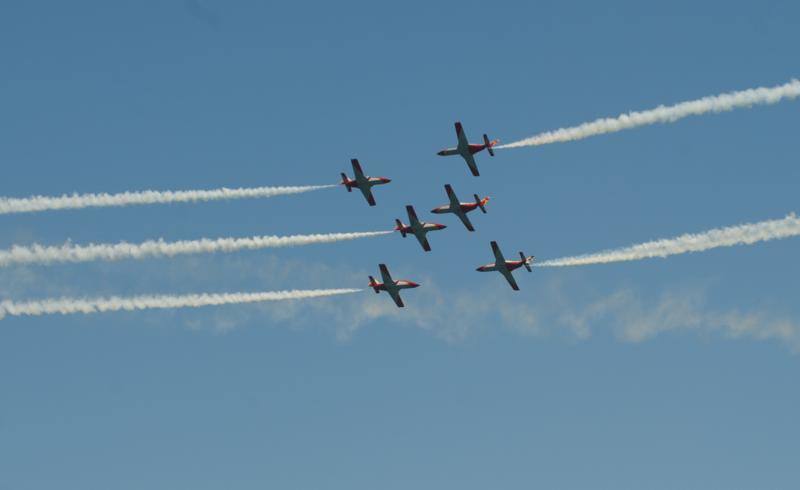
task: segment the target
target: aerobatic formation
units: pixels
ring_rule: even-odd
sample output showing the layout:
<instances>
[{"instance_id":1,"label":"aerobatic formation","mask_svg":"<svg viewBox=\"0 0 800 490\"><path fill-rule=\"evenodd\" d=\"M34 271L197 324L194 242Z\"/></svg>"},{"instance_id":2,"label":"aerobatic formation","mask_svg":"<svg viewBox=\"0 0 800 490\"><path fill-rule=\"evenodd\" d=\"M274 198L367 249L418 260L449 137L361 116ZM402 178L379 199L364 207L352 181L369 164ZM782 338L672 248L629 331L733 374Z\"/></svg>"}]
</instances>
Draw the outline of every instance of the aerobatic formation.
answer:
<instances>
[{"instance_id":1,"label":"aerobatic formation","mask_svg":"<svg viewBox=\"0 0 800 490\"><path fill-rule=\"evenodd\" d=\"M397 232L404 238L412 234L425 252L431 251L428 233L445 229L447 225L422 221L412 205L406 205L408 225L396 218L394 230L304 235L206 238L168 242L161 239L135 243L125 242L75 245L70 242L60 246L16 245L0 252L0 267L25 264L40 264L171 257L184 254L225 252L329 243L382 236ZM461 122L454 122L457 146L439 151L440 156L461 156L473 176L481 176L475 155L484 150L493 158L496 150L571 141L651 124L673 122L688 116L726 111L758 105L771 104L800 97L800 81L793 80L786 84L727 93L645 111L627 113L541 134L503 145L483 134L483 143L470 143ZM520 288L513 274L516 269L551 268L640 260L791 237L800 235L800 219L792 213L784 218L720 228L593 253L534 262L534 258L519 251L519 260L506 260L496 240L489 242L495 261L478 267L477 272L499 272L515 292ZM22 301L0 300L0 317L103 312L107 311L181 308L327 297L360 292L362 287L262 292L213 293L94 298L54 298ZM0 214L27 213L70 209L271 197L334 188L337 184L174 191L150 191L42 196L23 198L0 197ZM454 214L471 233L476 230L467 213L480 209L485 215L489 198L473 193L473 201L461 202L450 183L443 186L448 202L430 210L432 214ZM351 159L352 179L342 172L340 184L349 192L357 188L370 206L377 206L372 187L391 183L389 177L367 177L358 159ZM376 293L386 292L398 308L405 306L399 292L421 286L414 281L393 279L386 264L382 263L378 265L382 283L370 275L367 286Z\"/></svg>"}]
</instances>

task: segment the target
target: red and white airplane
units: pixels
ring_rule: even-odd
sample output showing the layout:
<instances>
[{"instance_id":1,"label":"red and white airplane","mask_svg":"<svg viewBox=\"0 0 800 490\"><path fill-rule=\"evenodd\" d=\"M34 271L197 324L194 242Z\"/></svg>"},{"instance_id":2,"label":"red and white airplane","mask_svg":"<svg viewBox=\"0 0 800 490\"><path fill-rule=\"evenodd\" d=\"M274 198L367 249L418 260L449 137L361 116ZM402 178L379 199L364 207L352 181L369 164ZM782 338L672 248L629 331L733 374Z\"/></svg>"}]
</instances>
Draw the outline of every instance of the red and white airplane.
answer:
<instances>
[{"instance_id":1,"label":"red and white airplane","mask_svg":"<svg viewBox=\"0 0 800 490\"><path fill-rule=\"evenodd\" d=\"M455 122L455 128L458 141L458 147L443 149L437 153L441 156L460 155L466 162L474 176L479 176L479 172L473 155L486 149L491 156L494 156L493 148L500 140L494 140L490 141L487 135L483 133L483 144L470 144L465 134L462 126L460 122Z\"/></svg>"},{"instance_id":2,"label":"red and white airplane","mask_svg":"<svg viewBox=\"0 0 800 490\"><path fill-rule=\"evenodd\" d=\"M383 283L380 283L375 280L373 276L369 276L369 285L375 292L377 294L381 291L386 291L394 301L397 306L403 308L404 304L400 296L399 291L403 289L417 288L420 284L406 280L393 280L385 264L379 264L380 273L382 277Z\"/></svg>"},{"instance_id":3,"label":"red and white airplane","mask_svg":"<svg viewBox=\"0 0 800 490\"><path fill-rule=\"evenodd\" d=\"M354 179L349 179L345 173L341 173L341 185L345 186L348 192L352 192L352 188L358 188L363 194L370 206L375 206L376 203L371 190L372 186L387 184L392 180L384 177L371 177L365 176L357 159L351 159L351 163L354 171Z\"/></svg>"},{"instance_id":4,"label":"red and white airplane","mask_svg":"<svg viewBox=\"0 0 800 490\"><path fill-rule=\"evenodd\" d=\"M496 241L491 241L492 250L495 256L495 262L478 267L476 270L480 272L496 271L501 273L515 291L520 290L511 272L523 266L530 272L532 272L531 264L535 261L533 256L525 256L523 252L519 252L520 260L505 260Z\"/></svg>"},{"instance_id":5,"label":"red and white airplane","mask_svg":"<svg viewBox=\"0 0 800 490\"><path fill-rule=\"evenodd\" d=\"M422 222L418 219L413 206L408 205L406 208L410 223L409 225L403 224L401 220L397 219L395 220L396 226L394 230L400 232L404 239L408 233L412 234L417 238L423 249L427 252L431 250L431 248L426 237L426 234L431 231L441 230L447 227L446 225L434 223L430 223Z\"/></svg>"},{"instance_id":6,"label":"red and white airplane","mask_svg":"<svg viewBox=\"0 0 800 490\"><path fill-rule=\"evenodd\" d=\"M474 231L472 224L467 216L468 213L478 208L485 214L486 212L485 206L490 199L488 196L481 199L476 193L474 196L475 202L460 203L451 186L446 183L445 188L450 203L447 205L440 206L431 210L432 213L439 214L452 213L459 217L465 226L470 232Z\"/></svg>"}]
</instances>

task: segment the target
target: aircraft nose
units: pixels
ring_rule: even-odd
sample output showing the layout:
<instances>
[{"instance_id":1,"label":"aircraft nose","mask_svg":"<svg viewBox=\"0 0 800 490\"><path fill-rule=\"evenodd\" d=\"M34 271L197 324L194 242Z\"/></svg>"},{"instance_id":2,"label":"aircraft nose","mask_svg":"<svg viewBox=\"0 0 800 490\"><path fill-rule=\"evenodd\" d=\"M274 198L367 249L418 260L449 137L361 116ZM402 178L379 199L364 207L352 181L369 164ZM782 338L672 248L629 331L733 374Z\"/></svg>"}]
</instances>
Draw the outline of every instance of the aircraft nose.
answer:
<instances>
[{"instance_id":1,"label":"aircraft nose","mask_svg":"<svg viewBox=\"0 0 800 490\"><path fill-rule=\"evenodd\" d=\"M442 151L437 152L437 155L442 156L444 156L445 151L444 150L440 150Z\"/></svg>"},{"instance_id":2,"label":"aircraft nose","mask_svg":"<svg viewBox=\"0 0 800 490\"><path fill-rule=\"evenodd\" d=\"M383 179L385 183L390 183L391 181L391 179L387 178L385 178Z\"/></svg>"},{"instance_id":3,"label":"aircraft nose","mask_svg":"<svg viewBox=\"0 0 800 490\"><path fill-rule=\"evenodd\" d=\"M409 281L409 286L413 288L415 288L419 287L419 284L415 282L411 281Z\"/></svg>"},{"instance_id":4,"label":"aircraft nose","mask_svg":"<svg viewBox=\"0 0 800 490\"><path fill-rule=\"evenodd\" d=\"M438 225L440 230L443 229L444 229L448 226L441 224Z\"/></svg>"}]
</instances>

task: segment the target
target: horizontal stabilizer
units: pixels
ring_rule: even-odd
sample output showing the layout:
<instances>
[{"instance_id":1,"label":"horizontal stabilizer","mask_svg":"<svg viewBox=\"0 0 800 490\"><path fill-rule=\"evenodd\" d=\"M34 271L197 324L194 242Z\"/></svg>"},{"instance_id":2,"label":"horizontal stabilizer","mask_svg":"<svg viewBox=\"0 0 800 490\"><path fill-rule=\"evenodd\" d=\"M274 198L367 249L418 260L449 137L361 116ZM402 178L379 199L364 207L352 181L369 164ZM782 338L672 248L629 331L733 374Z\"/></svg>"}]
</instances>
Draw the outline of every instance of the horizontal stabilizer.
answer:
<instances>
[{"instance_id":1,"label":"horizontal stabilizer","mask_svg":"<svg viewBox=\"0 0 800 490\"><path fill-rule=\"evenodd\" d=\"M528 272L532 272L532 269L530 265L530 262L532 262L533 257L527 258L521 250L519 253L521 259L524 266L527 270Z\"/></svg>"},{"instance_id":2,"label":"horizontal stabilizer","mask_svg":"<svg viewBox=\"0 0 800 490\"><path fill-rule=\"evenodd\" d=\"M341 177L342 179L341 184L346 186L346 188L348 192L352 192L352 188L348 183L348 179L345 173L341 173Z\"/></svg>"},{"instance_id":3,"label":"horizontal stabilizer","mask_svg":"<svg viewBox=\"0 0 800 490\"><path fill-rule=\"evenodd\" d=\"M497 142L498 141L490 141L487 135L488 134L483 134L483 138L485 146L488 152L491 156L494 156L494 152L492 148Z\"/></svg>"},{"instance_id":4,"label":"horizontal stabilizer","mask_svg":"<svg viewBox=\"0 0 800 490\"><path fill-rule=\"evenodd\" d=\"M482 199L476 194L474 194L474 198L477 205L484 214L488 213L487 212L485 208L485 204L488 202L489 198L487 197L483 199Z\"/></svg>"},{"instance_id":5,"label":"horizontal stabilizer","mask_svg":"<svg viewBox=\"0 0 800 490\"><path fill-rule=\"evenodd\" d=\"M404 239L406 235L405 227L401 220L397 219L395 219L396 227L395 226L395 231L399 231L401 234Z\"/></svg>"}]
</instances>

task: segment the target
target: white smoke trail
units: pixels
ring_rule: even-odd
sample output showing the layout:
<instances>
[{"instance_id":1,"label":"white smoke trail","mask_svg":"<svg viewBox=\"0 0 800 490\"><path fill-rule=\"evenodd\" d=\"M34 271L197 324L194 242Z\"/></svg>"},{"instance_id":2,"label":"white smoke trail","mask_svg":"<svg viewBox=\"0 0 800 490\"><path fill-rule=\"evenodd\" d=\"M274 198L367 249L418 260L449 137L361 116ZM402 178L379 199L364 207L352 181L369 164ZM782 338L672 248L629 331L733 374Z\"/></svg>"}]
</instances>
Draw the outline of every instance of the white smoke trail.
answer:
<instances>
[{"instance_id":1,"label":"white smoke trail","mask_svg":"<svg viewBox=\"0 0 800 490\"><path fill-rule=\"evenodd\" d=\"M180 295L155 295L124 297L92 298L58 298L17 302L8 300L0 301L0 320L6 316L36 316L52 314L65 314L81 313L85 314L125 310L130 311L150 309L185 308L193 308L207 306L315 298L360 292L363 289L318 289L316 290L298 290L267 292L233 293L211 293Z\"/></svg>"},{"instance_id":2,"label":"white smoke trail","mask_svg":"<svg viewBox=\"0 0 800 490\"><path fill-rule=\"evenodd\" d=\"M704 251L713 248L753 244L759 242L791 237L800 235L800 220L793 212L785 218L710 230L702 233L681 235L677 238L657 240L627 247L590 254L549 260L534 265L538 267L554 267L575 266L638 260L650 258L664 257L679 254Z\"/></svg>"},{"instance_id":3,"label":"white smoke trail","mask_svg":"<svg viewBox=\"0 0 800 490\"><path fill-rule=\"evenodd\" d=\"M774 104L784 99L793 99L800 96L800 80L794 79L788 83L773 87L762 87L707 97L670 106L660 106L651 110L622 114L614 118L604 118L572 127L545 132L535 136L500 146L495 148L513 148L544 145L552 143L573 141L601 134L610 133L652 124L673 122L692 115L700 115L711 112L715 113L758 105Z\"/></svg>"},{"instance_id":4,"label":"white smoke trail","mask_svg":"<svg viewBox=\"0 0 800 490\"><path fill-rule=\"evenodd\" d=\"M299 246L334 242L381 236L394 233L391 231L339 233L281 236L259 236L243 238L228 238L187 240L172 242L167 242L162 239L135 243L122 242L114 244L105 243L82 245L75 245L69 242L60 246L45 246L38 244L23 246L14 245L10 250L0 250L0 267L18 264L29 264L72 263L100 260L111 261L126 259L139 259L155 257L170 257L178 255L201 253L230 252L245 250Z\"/></svg>"},{"instance_id":5,"label":"white smoke trail","mask_svg":"<svg viewBox=\"0 0 800 490\"><path fill-rule=\"evenodd\" d=\"M0 214L26 213L52 210L75 209L94 207L116 207L134 205L188 202L253 198L265 198L282 195L295 194L336 187L336 185L262 187L229 189L223 188L206 190L158 191L150 190L134 192L125 192L114 194L103 193L87 194L77 194L57 196L32 196L25 198L18 198L0 197Z\"/></svg>"}]
</instances>

